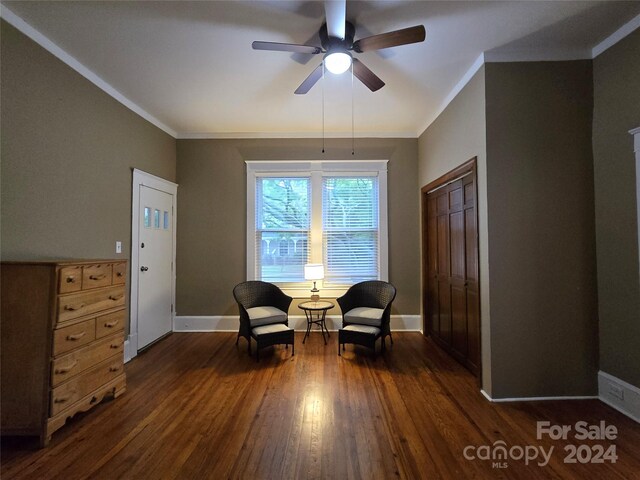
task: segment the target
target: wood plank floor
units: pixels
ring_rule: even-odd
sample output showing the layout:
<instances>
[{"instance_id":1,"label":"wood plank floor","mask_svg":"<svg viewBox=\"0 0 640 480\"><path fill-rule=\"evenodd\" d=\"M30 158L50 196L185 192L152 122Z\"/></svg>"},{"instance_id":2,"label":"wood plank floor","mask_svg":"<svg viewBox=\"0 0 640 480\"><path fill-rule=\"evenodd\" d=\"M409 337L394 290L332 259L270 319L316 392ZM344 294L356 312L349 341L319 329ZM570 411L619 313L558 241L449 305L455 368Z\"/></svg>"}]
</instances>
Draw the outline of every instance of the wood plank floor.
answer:
<instances>
[{"instance_id":1,"label":"wood plank floor","mask_svg":"<svg viewBox=\"0 0 640 480\"><path fill-rule=\"evenodd\" d=\"M100 404L91 412L80 415L54 434L49 448L38 450L32 440L3 438L0 476L4 479L119 479L212 479L235 478L279 479L498 478L531 479L562 478L623 479L640 478L640 425L596 400L491 404L479 393L474 377L419 333L394 333L395 345L382 357L373 358L367 350L348 346L344 355L338 358L336 333L325 347L319 334L314 332L303 346L301 334L296 334L296 355L280 346L263 349L260 364L248 356L244 339L236 348L234 333L174 333L127 364L128 388L122 398ZM573 425L582 419L593 425L603 420L619 429L616 441L536 440L536 422L540 419L559 425ZM466 460L463 453L466 446L492 446L498 440L512 446L555 448L547 465L508 458L506 468L492 468L491 460ZM616 464L565 464L565 445L616 445L618 458Z\"/></svg>"}]
</instances>

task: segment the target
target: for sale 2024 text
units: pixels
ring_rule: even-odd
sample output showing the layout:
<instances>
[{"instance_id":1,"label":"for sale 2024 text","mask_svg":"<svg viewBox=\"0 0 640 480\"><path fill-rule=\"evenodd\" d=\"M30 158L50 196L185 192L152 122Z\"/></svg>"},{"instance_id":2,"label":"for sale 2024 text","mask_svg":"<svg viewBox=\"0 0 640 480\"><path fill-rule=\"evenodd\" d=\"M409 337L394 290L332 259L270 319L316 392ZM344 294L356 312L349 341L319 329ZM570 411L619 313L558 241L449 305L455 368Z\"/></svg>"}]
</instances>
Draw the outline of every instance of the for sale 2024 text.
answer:
<instances>
[{"instance_id":1,"label":"for sale 2024 text","mask_svg":"<svg viewBox=\"0 0 640 480\"><path fill-rule=\"evenodd\" d=\"M605 421L601 421L597 424L590 424L585 421L579 421L573 425L553 425L547 421L537 421L536 439L541 440L546 436L552 440L569 440L570 437L575 440L580 441L612 441L617 439L618 433L617 427L613 425L607 425ZM617 459L616 446L615 444L604 445L600 444L587 444L583 443L578 445L573 444L569 444L564 447L566 454L564 460L565 463L604 463L606 462L615 463Z\"/></svg>"}]
</instances>

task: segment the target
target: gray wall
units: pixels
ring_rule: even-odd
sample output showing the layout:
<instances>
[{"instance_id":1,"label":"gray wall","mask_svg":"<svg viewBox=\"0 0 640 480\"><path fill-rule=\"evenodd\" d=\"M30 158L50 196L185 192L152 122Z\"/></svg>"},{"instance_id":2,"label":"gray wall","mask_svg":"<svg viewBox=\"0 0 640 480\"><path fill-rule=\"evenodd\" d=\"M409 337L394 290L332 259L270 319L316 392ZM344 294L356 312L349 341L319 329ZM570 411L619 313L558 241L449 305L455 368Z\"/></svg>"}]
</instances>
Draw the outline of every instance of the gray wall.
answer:
<instances>
[{"instance_id":1,"label":"gray wall","mask_svg":"<svg viewBox=\"0 0 640 480\"><path fill-rule=\"evenodd\" d=\"M599 317L600 351L600 369L640 388L640 288L638 274L638 253L635 180L635 161L633 149L633 138L627 131L640 126L640 31L636 31L594 59L594 108L593 141L595 189Z\"/></svg>"},{"instance_id":2,"label":"gray wall","mask_svg":"<svg viewBox=\"0 0 640 480\"><path fill-rule=\"evenodd\" d=\"M597 304L593 177L593 161L591 143L593 97L591 60L567 62L503 63L486 65L487 168L489 218L489 250L491 282L491 341L493 398L597 394Z\"/></svg>"},{"instance_id":3,"label":"gray wall","mask_svg":"<svg viewBox=\"0 0 640 480\"><path fill-rule=\"evenodd\" d=\"M592 395L596 393L597 351L597 304L593 178L591 135L593 99L591 61L572 62L486 64L419 139L419 183L427 184L474 156L478 156L479 228L481 290L483 389L494 398L569 395Z\"/></svg>"},{"instance_id":4,"label":"gray wall","mask_svg":"<svg viewBox=\"0 0 640 480\"><path fill-rule=\"evenodd\" d=\"M8 24L2 20L1 27L1 181L1 254L3 260L22 260L54 258L130 258L132 168L138 168L175 182L176 158L175 140L118 102ZM123 241L123 254L114 254L116 240Z\"/></svg>"},{"instance_id":5,"label":"gray wall","mask_svg":"<svg viewBox=\"0 0 640 480\"><path fill-rule=\"evenodd\" d=\"M488 245L486 157L485 88L485 72L483 66L447 107L419 138L419 188L447 173L473 157L477 157L478 191L478 210L479 228L481 317L482 369L482 379L483 389L491 395L490 317Z\"/></svg>"},{"instance_id":6,"label":"gray wall","mask_svg":"<svg viewBox=\"0 0 640 480\"><path fill-rule=\"evenodd\" d=\"M389 279L397 288L398 292L392 314L419 314L419 224L417 182L417 139L355 139L355 156L351 156L351 139L326 139L326 154L321 154L321 139L239 139L235 140L177 140L177 180L180 186L178 209L177 258L177 288L176 311L178 315L238 315L232 295L233 286L246 279L246 175L245 160L374 159L388 159L389 275Z\"/></svg>"}]
</instances>

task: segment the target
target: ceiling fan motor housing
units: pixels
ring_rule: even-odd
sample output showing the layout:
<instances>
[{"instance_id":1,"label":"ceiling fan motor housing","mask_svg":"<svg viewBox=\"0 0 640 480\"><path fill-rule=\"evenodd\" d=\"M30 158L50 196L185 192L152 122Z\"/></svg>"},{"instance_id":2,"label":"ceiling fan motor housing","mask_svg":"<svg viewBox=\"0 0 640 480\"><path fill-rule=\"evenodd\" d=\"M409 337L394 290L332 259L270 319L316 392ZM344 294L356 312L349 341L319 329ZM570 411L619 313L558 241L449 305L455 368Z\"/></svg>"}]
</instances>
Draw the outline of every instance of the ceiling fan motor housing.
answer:
<instances>
[{"instance_id":1,"label":"ceiling fan motor housing","mask_svg":"<svg viewBox=\"0 0 640 480\"><path fill-rule=\"evenodd\" d=\"M327 32L327 26L325 22L320 28L319 35L323 49L328 52L332 52L334 50L351 50L352 48L355 32L355 28L352 23L347 21L345 24L345 38L343 39L329 36Z\"/></svg>"}]
</instances>

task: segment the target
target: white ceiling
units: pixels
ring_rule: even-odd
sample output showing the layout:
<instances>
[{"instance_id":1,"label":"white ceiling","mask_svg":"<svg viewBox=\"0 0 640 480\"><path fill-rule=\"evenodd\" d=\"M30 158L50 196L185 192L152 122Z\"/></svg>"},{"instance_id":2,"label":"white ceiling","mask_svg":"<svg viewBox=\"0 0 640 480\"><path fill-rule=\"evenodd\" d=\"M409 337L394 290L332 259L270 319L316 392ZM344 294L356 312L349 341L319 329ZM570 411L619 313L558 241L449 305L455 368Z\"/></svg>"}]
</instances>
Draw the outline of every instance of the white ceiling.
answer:
<instances>
[{"instance_id":1,"label":"white ceiling","mask_svg":"<svg viewBox=\"0 0 640 480\"><path fill-rule=\"evenodd\" d=\"M40 41L102 87L171 134L181 138L199 136L318 136L322 130L322 82L317 83L307 95L293 95L293 91L321 61L321 56L302 56L281 52L255 51L250 47L253 40L295 43L319 42L314 37L325 18L322 1L263 1L161 2L87 2L3 2L2 16ZM374 94L355 79L353 89L355 135L418 136L449 101L456 87L481 60L483 52L487 60L531 60L592 58L592 50L627 23L638 24L640 2L591 1L511 2L347 1L347 17L356 27L356 38L421 24L427 28L426 42L357 55L359 59L386 82L386 86ZM351 76L327 74L324 87L326 135L351 135Z\"/></svg>"}]
</instances>

